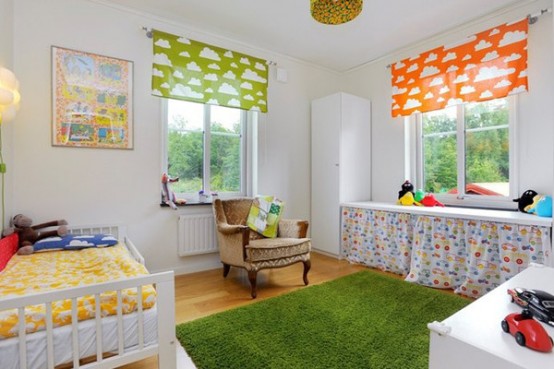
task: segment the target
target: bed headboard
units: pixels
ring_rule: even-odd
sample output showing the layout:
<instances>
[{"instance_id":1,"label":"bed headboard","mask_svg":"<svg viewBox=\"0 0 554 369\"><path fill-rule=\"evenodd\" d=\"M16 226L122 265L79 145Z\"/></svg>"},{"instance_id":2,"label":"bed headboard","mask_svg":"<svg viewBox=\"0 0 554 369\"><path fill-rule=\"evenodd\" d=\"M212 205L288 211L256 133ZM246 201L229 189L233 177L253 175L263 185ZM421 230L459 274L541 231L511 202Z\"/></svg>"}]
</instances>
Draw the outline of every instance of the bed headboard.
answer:
<instances>
[{"instance_id":1,"label":"bed headboard","mask_svg":"<svg viewBox=\"0 0 554 369\"><path fill-rule=\"evenodd\" d=\"M101 233L106 234L110 234L114 236L120 240L123 240L126 236L126 227L121 225L111 225L105 224L107 225L95 225L73 226L68 226L69 233L74 234L99 234Z\"/></svg>"},{"instance_id":2,"label":"bed headboard","mask_svg":"<svg viewBox=\"0 0 554 369\"><path fill-rule=\"evenodd\" d=\"M141 264L145 265L145 261L143 257L134 244L127 236L126 226L114 224L111 225L108 224L104 225L96 225L74 226L68 226L69 233L74 234L98 234L100 233L113 235L125 245L133 258Z\"/></svg>"}]
</instances>

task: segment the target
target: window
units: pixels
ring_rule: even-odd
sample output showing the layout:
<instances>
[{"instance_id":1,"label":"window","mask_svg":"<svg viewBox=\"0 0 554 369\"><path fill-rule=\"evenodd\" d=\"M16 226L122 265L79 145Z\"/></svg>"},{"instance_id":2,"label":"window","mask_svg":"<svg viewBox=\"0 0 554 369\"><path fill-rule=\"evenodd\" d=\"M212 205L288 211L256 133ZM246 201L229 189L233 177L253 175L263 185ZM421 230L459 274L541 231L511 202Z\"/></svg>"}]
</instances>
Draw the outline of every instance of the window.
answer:
<instances>
[{"instance_id":1,"label":"window","mask_svg":"<svg viewBox=\"0 0 554 369\"><path fill-rule=\"evenodd\" d=\"M199 191L216 192L220 195L247 195L247 189L247 129L247 113L243 110L213 105L203 104L171 99L166 99L167 131L167 170L170 177L179 177L179 181L172 184L173 191L195 199Z\"/></svg>"},{"instance_id":2,"label":"window","mask_svg":"<svg viewBox=\"0 0 554 369\"><path fill-rule=\"evenodd\" d=\"M467 103L417 115L416 164L416 184L426 192L433 193L449 204L458 204L505 207L514 207L511 198L516 197L515 170L515 149L514 140L515 114L512 107L515 103L515 97L510 97L475 103Z\"/></svg>"}]
</instances>

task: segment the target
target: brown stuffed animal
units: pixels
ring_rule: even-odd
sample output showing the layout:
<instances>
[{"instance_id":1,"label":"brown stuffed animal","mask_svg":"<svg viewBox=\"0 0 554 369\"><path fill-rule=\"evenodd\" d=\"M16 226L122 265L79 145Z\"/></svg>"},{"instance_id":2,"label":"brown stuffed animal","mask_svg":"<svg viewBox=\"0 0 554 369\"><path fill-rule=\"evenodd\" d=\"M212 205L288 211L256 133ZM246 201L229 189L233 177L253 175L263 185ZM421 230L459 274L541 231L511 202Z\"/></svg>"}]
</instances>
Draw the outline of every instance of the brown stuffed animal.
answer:
<instances>
[{"instance_id":1,"label":"brown stuffed animal","mask_svg":"<svg viewBox=\"0 0 554 369\"><path fill-rule=\"evenodd\" d=\"M36 225L32 225L32 219L21 214L17 214L10 222L10 228L4 230L3 235L6 236L15 232L19 234L19 248L17 252L20 255L33 254L33 244L37 241L48 237L57 236L63 236L67 234L68 230L66 226L68 224L66 220L56 220ZM44 228L53 227L55 226L59 226L57 230L43 231L39 231Z\"/></svg>"}]
</instances>

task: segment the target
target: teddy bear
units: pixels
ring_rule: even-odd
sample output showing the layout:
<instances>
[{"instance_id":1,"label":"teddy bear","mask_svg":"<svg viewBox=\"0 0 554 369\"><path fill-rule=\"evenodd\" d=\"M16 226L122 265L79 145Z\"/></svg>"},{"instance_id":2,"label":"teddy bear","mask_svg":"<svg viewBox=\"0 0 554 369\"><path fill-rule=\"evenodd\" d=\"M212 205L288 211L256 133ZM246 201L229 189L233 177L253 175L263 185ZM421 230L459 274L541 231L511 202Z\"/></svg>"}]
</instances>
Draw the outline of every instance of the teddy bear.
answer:
<instances>
[{"instance_id":1,"label":"teddy bear","mask_svg":"<svg viewBox=\"0 0 554 369\"><path fill-rule=\"evenodd\" d=\"M34 253L33 244L37 241L48 237L59 236L63 236L67 234L68 230L66 226L68 224L66 220L62 219L35 225L32 225L32 219L19 213L10 220L10 227L1 232L4 237L15 232L19 237L19 248L17 252L20 255L26 255ZM40 231L44 228L53 227L58 226L57 230L52 230Z\"/></svg>"},{"instance_id":2,"label":"teddy bear","mask_svg":"<svg viewBox=\"0 0 554 369\"><path fill-rule=\"evenodd\" d=\"M178 177L174 178L170 178L166 173L163 173L162 178L162 191L161 195L162 199L161 198L162 203L171 207L172 209L177 210L177 205L182 205L186 203L186 200L177 198L175 194L169 187L169 183L180 181Z\"/></svg>"}]
</instances>

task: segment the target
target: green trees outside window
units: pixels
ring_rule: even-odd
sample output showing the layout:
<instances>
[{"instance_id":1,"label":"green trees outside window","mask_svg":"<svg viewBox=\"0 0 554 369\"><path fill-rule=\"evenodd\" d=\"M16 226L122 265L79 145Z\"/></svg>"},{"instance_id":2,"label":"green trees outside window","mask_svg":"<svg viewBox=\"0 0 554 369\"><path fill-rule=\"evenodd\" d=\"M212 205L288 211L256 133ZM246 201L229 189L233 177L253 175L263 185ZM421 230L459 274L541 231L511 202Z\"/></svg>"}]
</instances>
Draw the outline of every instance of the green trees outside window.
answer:
<instances>
[{"instance_id":1,"label":"green trees outside window","mask_svg":"<svg viewBox=\"0 0 554 369\"><path fill-rule=\"evenodd\" d=\"M201 190L222 193L241 193L243 185L243 164L244 112L238 109L174 100L168 100L168 133L167 148L168 172L171 177L180 177L179 181L172 184L173 190L178 193L197 193Z\"/></svg>"},{"instance_id":2,"label":"green trees outside window","mask_svg":"<svg viewBox=\"0 0 554 369\"><path fill-rule=\"evenodd\" d=\"M425 191L435 193L457 193L458 176L464 176L465 182L465 193L483 195L509 196L509 176L510 168L509 151L509 108L507 99L498 99L485 102L465 104L462 110L452 107L439 111L422 114L422 142L423 180ZM459 174L458 165L458 160L465 160L464 170ZM462 130L458 129L458 124L462 124ZM463 131L463 135L458 134Z\"/></svg>"}]
</instances>

